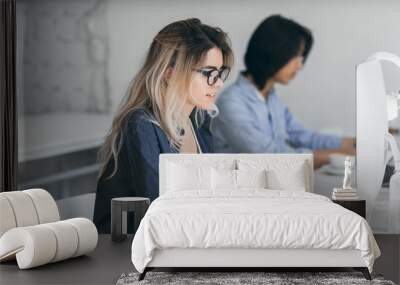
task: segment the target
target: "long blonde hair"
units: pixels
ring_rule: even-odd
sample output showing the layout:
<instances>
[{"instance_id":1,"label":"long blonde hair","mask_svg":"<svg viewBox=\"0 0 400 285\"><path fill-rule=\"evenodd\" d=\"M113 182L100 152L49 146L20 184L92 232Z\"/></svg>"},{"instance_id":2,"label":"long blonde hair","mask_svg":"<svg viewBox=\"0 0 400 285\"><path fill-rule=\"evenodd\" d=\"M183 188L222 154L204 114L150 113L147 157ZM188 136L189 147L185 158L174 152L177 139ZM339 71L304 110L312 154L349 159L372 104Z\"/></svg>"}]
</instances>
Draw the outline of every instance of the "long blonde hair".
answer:
<instances>
[{"instance_id":1,"label":"long blonde hair","mask_svg":"<svg viewBox=\"0 0 400 285\"><path fill-rule=\"evenodd\" d=\"M132 81L128 92L118 108L111 127L99 152L99 160L103 163L99 176L105 172L108 162L113 158L114 168L108 179L116 173L118 165L118 155L123 143L122 129L129 114L138 109L152 110L149 120L158 125L165 133L172 147L178 150L181 139L179 124L185 103L190 95L189 88L193 70L201 61L209 50L215 47L222 51L224 66L230 67L233 63L233 56L227 34L220 29L203 24L199 19L194 18L171 23L163 28L156 36L152 42L144 64ZM173 67L174 71L168 79L168 84L164 77L169 67Z\"/></svg>"}]
</instances>

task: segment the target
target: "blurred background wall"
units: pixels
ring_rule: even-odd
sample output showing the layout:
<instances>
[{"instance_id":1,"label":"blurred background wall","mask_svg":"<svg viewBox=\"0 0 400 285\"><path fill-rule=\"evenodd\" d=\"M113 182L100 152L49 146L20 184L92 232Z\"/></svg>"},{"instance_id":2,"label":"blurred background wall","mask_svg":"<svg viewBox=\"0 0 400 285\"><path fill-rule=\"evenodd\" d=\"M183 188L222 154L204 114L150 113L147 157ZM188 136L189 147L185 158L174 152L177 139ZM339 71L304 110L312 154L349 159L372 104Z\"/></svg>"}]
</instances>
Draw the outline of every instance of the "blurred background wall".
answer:
<instances>
[{"instance_id":1,"label":"blurred background wall","mask_svg":"<svg viewBox=\"0 0 400 285\"><path fill-rule=\"evenodd\" d=\"M398 15L400 8L400 1L366 1L358 0L352 1L338 0L334 1L318 0L241 1L237 0L223 1L182 1L178 0L160 1L113 1L108 10L110 49L109 72L113 104L118 102L132 76L142 63L145 52L154 36L160 28L173 21L190 17L197 17L208 24L218 26L228 33L232 41L236 64L228 83L234 81L239 70L244 69L243 58L249 37L259 23L269 15L277 13L295 20L311 29L315 39L315 43L304 69L289 86L278 86L279 93L296 116L307 126L321 130L327 129L350 135L355 135L355 66L376 51L387 51L400 54L400 27ZM394 68L387 66L387 71L393 80L389 80L388 87L400 90L400 82L394 80Z\"/></svg>"},{"instance_id":2,"label":"blurred background wall","mask_svg":"<svg viewBox=\"0 0 400 285\"><path fill-rule=\"evenodd\" d=\"M155 34L163 27L173 21L196 16L207 24L221 27L231 38L236 62L227 85L235 80L239 71L243 69L243 57L249 37L258 24L267 16L277 13L295 20L311 29L315 39L315 43L305 67L288 86L277 86L279 94L302 123L313 129L347 135L355 135L355 66L376 51L387 51L400 54L400 25L398 21L400 1L344 0L276 0L230 1L136 0L21 0L17 2L18 54L18 85L20 188L45 187L58 199L95 191L97 174L99 166L96 160L96 153L111 123L113 114L126 91L129 83L143 62L145 54ZM395 79L394 67L385 64L388 91L400 90L400 81Z\"/></svg>"}]
</instances>

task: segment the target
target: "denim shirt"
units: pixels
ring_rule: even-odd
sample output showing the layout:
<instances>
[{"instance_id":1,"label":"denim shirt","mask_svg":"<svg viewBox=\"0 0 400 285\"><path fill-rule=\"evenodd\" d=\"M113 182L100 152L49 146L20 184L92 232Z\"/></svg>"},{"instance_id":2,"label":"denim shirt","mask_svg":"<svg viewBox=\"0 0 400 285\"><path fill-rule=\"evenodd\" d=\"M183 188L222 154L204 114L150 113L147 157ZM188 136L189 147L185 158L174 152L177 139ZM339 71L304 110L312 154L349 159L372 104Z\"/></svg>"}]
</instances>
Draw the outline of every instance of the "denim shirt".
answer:
<instances>
[{"instance_id":1,"label":"denim shirt","mask_svg":"<svg viewBox=\"0 0 400 285\"><path fill-rule=\"evenodd\" d=\"M211 129L213 135L215 151L221 153L306 153L316 149L336 149L341 147L341 137L333 135L322 134L306 128L297 120L293 116L288 108L272 89L266 100L253 84L242 75L239 75L237 81L222 92L219 96L216 103L219 110L219 115L212 120Z\"/></svg>"},{"instance_id":2,"label":"denim shirt","mask_svg":"<svg viewBox=\"0 0 400 285\"><path fill-rule=\"evenodd\" d=\"M111 215L110 202L112 198L119 197L148 197L151 201L159 197L159 155L163 153L177 153L176 149L172 148L164 131L155 124L148 120L149 111L143 109L139 109L132 113L127 119L122 131L123 141L118 157L118 166L115 175L108 179L106 179L112 172L114 168L114 163L111 159L107 164L105 172L99 179L97 185L94 215L94 222L97 227L99 233L110 233L110 219ZM210 125L210 117L206 116L204 121L199 127L195 122L194 111L190 117L197 140L200 148L203 153L213 153L213 143L211 133L209 129ZM128 232L133 233L132 222L128 227Z\"/></svg>"}]
</instances>

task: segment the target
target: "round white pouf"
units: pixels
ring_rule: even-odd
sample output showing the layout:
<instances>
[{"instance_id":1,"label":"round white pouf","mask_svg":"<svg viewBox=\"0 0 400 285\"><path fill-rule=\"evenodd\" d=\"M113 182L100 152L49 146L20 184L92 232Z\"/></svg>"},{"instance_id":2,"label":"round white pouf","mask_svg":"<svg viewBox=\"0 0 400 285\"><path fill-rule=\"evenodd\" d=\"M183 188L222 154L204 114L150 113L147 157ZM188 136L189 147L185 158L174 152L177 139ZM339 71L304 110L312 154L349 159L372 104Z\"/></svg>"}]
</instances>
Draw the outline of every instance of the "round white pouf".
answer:
<instances>
[{"instance_id":1,"label":"round white pouf","mask_svg":"<svg viewBox=\"0 0 400 285\"><path fill-rule=\"evenodd\" d=\"M6 232L10 229L14 228L18 225L16 225L16 220L11 206L9 200L4 197L0 195L0 220L1 218L0 225L0 237Z\"/></svg>"},{"instance_id":2,"label":"round white pouf","mask_svg":"<svg viewBox=\"0 0 400 285\"><path fill-rule=\"evenodd\" d=\"M19 227L8 230L0 239L0 261L13 259L15 256L20 269L26 269L78 256L85 254L95 249L98 241L98 235L97 230L93 222L85 218L77 218L68 220L26 227Z\"/></svg>"},{"instance_id":3,"label":"round white pouf","mask_svg":"<svg viewBox=\"0 0 400 285\"><path fill-rule=\"evenodd\" d=\"M65 220L64 222L68 223L74 226L78 233L79 241L78 248L74 256L74 257L82 255L94 250L97 245L98 239L98 234L97 229L93 222L85 218L72 218L74 219Z\"/></svg>"},{"instance_id":4,"label":"round white pouf","mask_svg":"<svg viewBox=\"0 0 400 285\"><path fill-rule=\"evenodd\" d=\"M0 194L2 196L6 198L9 202L14 214L16 222L17 227L31 226L39 223L38 216L34 205L32 200L29 195L20 191L12 191L8 192L4 192Z\"/></svg>"},{"instance_id":5,"label":"round white pouf","mask_svg":"<svg viewBox=\"0 0 400 285\"><path fill-rule=\"evenodd\" d=\"M34 204L39 220L39 224L49 223L61 220L60 219L58 208L55 201L51 195L46 191L42 189L30 189L22 191L22 192L30 196Z\"/></svg>"},{"instance_id":6,"label":"round white pouf","mask_svg":"<svg viewBox=\"0 0 400 285\"><path fill-rule=\"evenodd\" d=\"M57 243L57 251L54 257L50 262L56 262L62 260L67 259L73 256L76 252L78 248L78 244L79 240L78 234L71 224L62 221L52 223L44 224L42 225L52 230L56 237Z\"/></svg>"},{"instance_id":7,"label":"round white pouf","mask_svg":"<svg viewBox=\"0 0 400 285\"><path fill-rule=\"evenodd\" d=\"M17 262L20 269L26 269L42 265L50 262L55 256L57 248L57 242L56 237L50 228L42 227L40 224L35 226L23 227L14 228L6 232L0 239L0 260L4 259L9 260L14 255L16 256Z\"/></svg>"}]
</instances>

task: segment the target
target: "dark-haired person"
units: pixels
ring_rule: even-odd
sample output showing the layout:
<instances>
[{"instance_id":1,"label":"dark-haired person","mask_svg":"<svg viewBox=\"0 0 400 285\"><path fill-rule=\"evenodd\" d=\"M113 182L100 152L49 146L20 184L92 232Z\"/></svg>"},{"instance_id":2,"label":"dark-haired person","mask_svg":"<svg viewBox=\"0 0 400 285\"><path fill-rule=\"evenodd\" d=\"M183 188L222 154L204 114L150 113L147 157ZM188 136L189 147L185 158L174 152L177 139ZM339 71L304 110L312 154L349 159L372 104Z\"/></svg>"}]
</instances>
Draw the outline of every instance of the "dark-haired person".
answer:
<instances>
[{"instance_id":1,"label":"dark-haired person","mask_svg":"<svg viewBox=\"0 0 400 285\"><path fill-rule=\"evenodd\" d=\"M215 151L223 153L277 153L314 152L314 164L316 168L329 162L329 153L336 152L355 154L354 139L319 133L306 128L297 120L276 93L274 85L278 83L286 85L292 80L302 67L308 56L313 43L313 38L311 33L308 29L293 21L278 15L274 15L267 18L257 27L250 39L245 56L245 62L246 70L242 72L236 82L223 91L217 99L219 114L212 122L212 130L214 137Z\"/></svg>"},{"instance_id":2,"label":"dark-haired person","mask_svg":"<svg viewBox=\"0 0 400 285\"><path fill-rule=\"evenodd\" d=\"M228 75L233 59L228 37L221 29L206 25L196 18L170 23L157 34L151 44L144 64L134 78L130 89L115 116L110 130L100 151L100 156L103 166L98 180L94 214L94 221L100 233L110 233L110 200L115 197L136 196L149 197L152 201L159 196L159 154L164 153L204 153L213 152L213 143L209 128L210 118L207 111L213 109L216 95ZM131 223L128 228L128 232L132 232Z\"/></svg>"}]
</instances>

